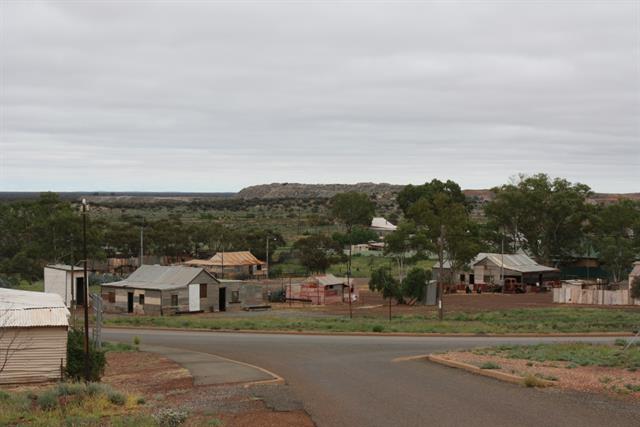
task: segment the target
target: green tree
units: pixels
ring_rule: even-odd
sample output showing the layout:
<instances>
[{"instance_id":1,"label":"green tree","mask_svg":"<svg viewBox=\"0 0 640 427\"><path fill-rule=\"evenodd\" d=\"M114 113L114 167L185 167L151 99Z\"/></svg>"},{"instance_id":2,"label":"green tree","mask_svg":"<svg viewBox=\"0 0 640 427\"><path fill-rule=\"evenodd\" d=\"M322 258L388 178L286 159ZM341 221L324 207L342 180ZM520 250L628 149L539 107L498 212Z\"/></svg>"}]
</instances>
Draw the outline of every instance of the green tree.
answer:
<instances>
[{"instance_id":1,"label":"green tree","mask_svg":"<svg viewBox=\"0 0 640 427\"><path fill-rule=\"evenodd\" d=\"M540 262L548 265L571 258L584 242L584 225L589 215L586 199L591 193L590 187L582 184L573 184L566 180L558 178L552 179L544 173L528 177L520 176L518 183L508 184L494 189L495 199L484 208L489 222L497 228L503 228L515 250L522 247Z\"/></svg>"},{"instance_id":2,"label":"green tree","mask_svg":"<svg viewBox=\"0 0 640 427\"><path fill-rule=\"evenodd\" d=\"M421 186L408 186L399 193L398 197L399 203L404 212L406 218L414 222L417 230L414 239L415 245L418 249L435 252L437 256L440 271L444 271L444 262L449 259L455 265L464 265L472 259L473 255L463 247L472 243L475 237L471 230L472 226L470 221L468 207L465 202L465 198L459 186L451 181L444 183L435 179ZM444 292L443 278L438 276L438 313L441 320L444 316L442 297Z\"/></svg>"},{"instance_id":3,"label":"green tree","mask_svg":"<svg viewBox=\"0 0 640 427\"><path fill-rule=\"evenodd\" d=\"M378 235L368 227L356 226L352 230L351 235L344 233L337 232L332 234L332 238L344 246L351 244L361 244L369 242L378 240Z\"/></svg>"},{"instance_id":4,"label":"green tree","mask_svg":"<svg viewBox=\"0 0 640 427\"><path fill-rule=\"evenodd\" d=\"M388 255L395 259L398 266L399 276L399 281L402 282L404 278L405 265L407 257L407 253L412 250L414 243L412 238L415 233L415 224L410 221L406 221L399 224L396 230L386 235L384 241L385 245L384 250L385 255Z\"/></svg>"},{"instance_id":5,"label":"green tree","mask_svg":"<svg viewBox=\"0 0 640 427\"><path fill-rule=\"evenodd\" d=\"M373 270L371 273L371 277L369 281L369 288L371 291L380 292L384 299L388 300L389 308L389 321L391 321L391 304L393 298L400 299L401 297L401 292L399 283L395 277L393 276L389 267L384 266Z\"/></svg>"},{"instance_id":6,"label":"green tree","mask_svg":"<svg viewBox=\"0 0 640 427\"><path fill-rule=\"evenodd\" d=\"M355 192L337 193L330 201L331 213L333 217L345 226L346 232L349 239L348 244L349 251L348 254L347 281L350 283L352 264L352 251L353 237L352 233L355 226L362 226L366 227L370 226L375 210L375 205L366 194ZM349 285L349 310L350 318L352 317L351 302L352 285Z\"/></svg>"},{"instance_id":7,"label":"green tree","mask_svg":"<svg viewBox=\"0 0 640 427\"><path fill-rule=\"evenodd\" d=\"M401 289L403 297L409 299L409 305L417 301L424 301L425 299L427 282L431 279L431 271L426 270L418 267L415 267L409 271L406 277L402 282L402 287Z\"/></svg>"},{"instance_id":8,"label":"green tree","mask_svg":"<svg viewBox=\"0 0 640 427\"><path fill-rule=\"evenodd\" d=\"M597 207L591 221L591 238L593 245L605 267L611 274L615 282L620 281L640 251L640 204L629 200L623 200L618 203Z\"/></svg>"},{"instance_id":9,"label":"green tree","mask_svg":"<svg viewBox=\"0 0 640 427\"><path fill-rule=\"evenodd\" d=\"M328 267L332 264L338 262L344 258L342 246L329 237L321 234L315 234L299 240L294 245L294 249L301 263L310 273L319 272L325 272Z\"/></svg>"}]
</instances>

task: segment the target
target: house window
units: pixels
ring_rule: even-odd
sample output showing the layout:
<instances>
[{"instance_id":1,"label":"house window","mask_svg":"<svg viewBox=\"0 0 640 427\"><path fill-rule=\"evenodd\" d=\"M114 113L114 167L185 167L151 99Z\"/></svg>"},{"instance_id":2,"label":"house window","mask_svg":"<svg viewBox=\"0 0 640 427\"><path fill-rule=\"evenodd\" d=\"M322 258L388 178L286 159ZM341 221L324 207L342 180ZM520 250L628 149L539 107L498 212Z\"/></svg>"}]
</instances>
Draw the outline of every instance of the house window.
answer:
<instances>
[{"instance_id":1,"label":"house window","mask_svg":"<svg viewBox=\"0 0 640 427\"><path fill-rule=\"evenodd\" d=\"M236 303L240 302L239 293L239 291L232 291L232 301L230 302Z\"/></svg>"},{"instance_id":2,"label":"house window","mask_svg":"<svg viewBox=\"0 0 640 427\"><path fill-rule=\"evenodd\" d=\"M465 282L465 274L460 274L460 282L463 283Z\"/></svg>"},{"instance_id":3,"label":"house window","mask_svg":"<svg viewBox=\"0 0 640 427\"><path fill-rule=\"evenodd\" d=\"M144 305L144 296L145 295L141 294L139 296L139 303L140 305Z\"/></svg>"},{"instance_id":4,"label":"house window","mask_svg":"<svg viewBox=\"0 0 640 427\"><path fill-rule=\"evenodd\" d=\"M257 265L256 268L258 271L262 270L262 265Z\"/></svg>"},{"instance_id":5,"label":"house window","mask_svg":"<svg viewBox=\"0 0 640 427\"><path fill-rule=\"evenodd\" d=\"M115 292L111 291L109 292L108 293L107 298L109 303L115 303L116 298L115 296Z\"/></svg>"},{"instance_id":6,"label":"house window","mask_svg":"<svg viewBox=\"0 0 640 427\"><path fill-rule=\"evenodd\" d=\"M178 306L178 295L176 294L172 294L171 297L171 306Z\"/></svg>"},{"instance_id":7,"label":"house window","mask_svg":"<svg viewBox=\"0 0 640 427\"><path fill-rule=\"evenodd\" d=\"M200 284L200 298L207 298L207 284Z\"/></svg>"}]
</instances>

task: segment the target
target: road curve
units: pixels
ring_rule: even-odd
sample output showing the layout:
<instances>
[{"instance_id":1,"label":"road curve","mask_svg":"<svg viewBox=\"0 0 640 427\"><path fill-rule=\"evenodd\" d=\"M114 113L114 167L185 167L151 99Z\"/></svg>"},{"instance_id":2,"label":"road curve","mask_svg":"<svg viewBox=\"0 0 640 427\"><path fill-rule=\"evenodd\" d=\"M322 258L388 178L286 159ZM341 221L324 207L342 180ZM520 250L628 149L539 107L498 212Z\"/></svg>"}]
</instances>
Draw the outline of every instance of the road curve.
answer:
<instances>
[{"instance_id":1,"label":"road curve","mask_svg":"<svg viewBox=\"0 0 640 427\"><path fill-rule=\"evenodd\" d=\"M104 329L104 338L108 340L129 341L137 334L145 344L175 347L214 354L261 366L284 377L316 424L321 427L434 426L581 426L640 426L640 405L621 400L590 394L565 392L553 389L532 389L505 383L422 361L392 362L394 358L458 348L465 348L503 343L527 343L561 341L611 341L611 338L569 338L399 337L286 335L177 331Z\"/></svg>"}]
</instances>

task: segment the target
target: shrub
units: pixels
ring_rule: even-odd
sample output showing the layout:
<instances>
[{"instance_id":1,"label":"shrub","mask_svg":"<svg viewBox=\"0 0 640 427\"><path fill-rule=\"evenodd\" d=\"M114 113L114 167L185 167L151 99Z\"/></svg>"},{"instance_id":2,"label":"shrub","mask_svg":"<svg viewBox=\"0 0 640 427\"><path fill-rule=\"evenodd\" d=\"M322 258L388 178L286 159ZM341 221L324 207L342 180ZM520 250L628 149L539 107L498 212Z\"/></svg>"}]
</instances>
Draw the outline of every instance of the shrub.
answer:
<instances>
[{"instance_id":1,"label":"shrub","mask_svg":"<svg viewBox=\"0 0 640 427\"><path fill-rule=\"evenodd\" d=\"M4 401L9 400L9 399L11 396L10 394L2 390L0 390L0 401Z\"/></svg>"},{"instance_id":2,"label":"shrub","mask_svg":"<svg viewBox=\"0 0 640 427\"><path fill-rule=\"evenodd\" d=\"M384 326L380 325L375 325L372 327L372 331L375 332L379 333L384 331Z\"/></svg>"},{"instance_id":3,"label":"shrub","mask_svg":"<svg viewBox=\"0 0 640 427\"><path fill-rule=\"evenodd\" d=\"M527 387L545 387L546 383L542 380L534 375L528 374L523 380L524 385Z\"/></svg>"},{"instance_id":4,"label":"shrub","mask_svg":"<svg viewBox=\"0 0 640 427\"><path fill-rule=\"evenodd\" d=\"M153 415L153 417L157 424L163 427L176 427L180 425L186 421L188 412L169 408L167 409L163 409Z\"/></svg>"},{"instance_id":5,"label":"shrub","mask_svg":"<svg viewBox=\"0 0 640 427\"><path fill-rule=\"evenodd\" d=\"M126 403L126 397L121 393L116 391L112 391L107 394L107 396L108 400L113 404L115 405L122 406Z\"/></svg>"},{"instance_id":6,"label":"shrub","mask_svg":"<svg viewBox=\"0 0 640 427\"><path fill-rule=\"evenodd\" d=\"M68 334L67 353L67 366L66 370L67 374L70 378L78 380L84 378L85 374L84 357L84 331L77 329L70 329ZM94 381L99 381L104 371L106 363L105 352L96 348L94 344L90 341L89 346L89 380Z\"/></svg>"},{"instance_id":7,"label":"shrub","mask_svg":"<svg viewBox=\"0 0 640 427\"><path fill-rule=\"evenodd\" d=\"M494 362L489 361L484 363L479 367L482 369L501 369L501 366L498 364Z\"/></svg>"},{"instance_id":8,"label":"shrub","mask_svg":"<svg viewBox=\"0 0 640 427\"><path fill-rule=\"evenodd\" d=\"M137 347L140 345L141 341L140 337L138 336L134 336L133 341L133 345Z\"/></svg>"},{"instance_id":9,"label":"shrub","mask_svg":"<svg viewBox=\"0 0 640 427\"><path fill-rule=\"evenodd\" d=\"M50 411L58 407L58 396L55 390L48 390L43 393L37 398L37 403L40 408L46 411Z\"/></svg>"}]
</instances>

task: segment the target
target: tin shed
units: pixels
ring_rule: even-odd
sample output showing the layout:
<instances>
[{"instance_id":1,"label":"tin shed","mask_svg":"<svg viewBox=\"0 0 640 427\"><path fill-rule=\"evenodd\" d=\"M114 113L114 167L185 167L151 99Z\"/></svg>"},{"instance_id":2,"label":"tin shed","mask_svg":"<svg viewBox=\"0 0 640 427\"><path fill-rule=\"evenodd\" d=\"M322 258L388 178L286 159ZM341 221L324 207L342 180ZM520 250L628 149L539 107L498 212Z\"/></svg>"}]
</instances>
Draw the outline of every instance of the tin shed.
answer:
<instances>
[{"instance_id":1,"label":"tin shed","mask_svg":"<svg viewBox=\"0 0 640 427\"><path fill-rule=\"evenodd\" d=\"M60 379L66 361L69 312L61 296L56 294L0 288L0 366L0 384L11 384L45 382Z\"/></svg>"}]
</instances>

